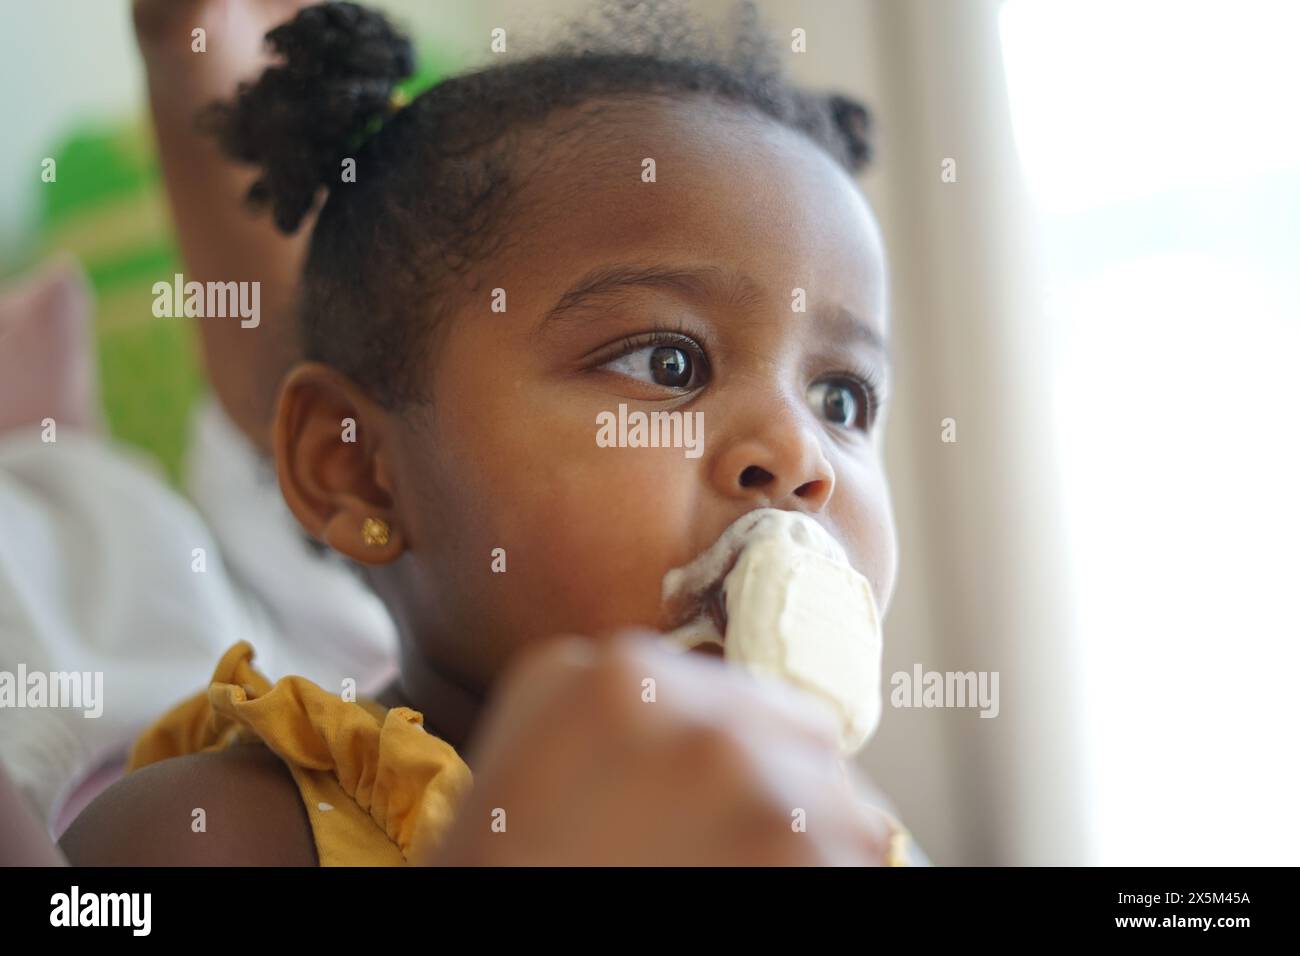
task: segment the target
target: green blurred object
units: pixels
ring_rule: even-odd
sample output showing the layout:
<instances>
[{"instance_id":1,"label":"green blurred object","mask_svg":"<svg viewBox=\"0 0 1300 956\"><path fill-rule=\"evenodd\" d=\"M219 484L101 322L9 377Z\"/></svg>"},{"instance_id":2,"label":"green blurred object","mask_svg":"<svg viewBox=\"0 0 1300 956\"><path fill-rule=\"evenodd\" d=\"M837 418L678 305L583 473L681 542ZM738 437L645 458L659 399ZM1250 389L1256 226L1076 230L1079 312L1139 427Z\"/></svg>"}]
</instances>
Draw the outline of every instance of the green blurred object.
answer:
<instances>
[{"instance_id":1,"label":"green blurred object","mask_svg":"<svg viewBox=\"0 0 1300 956\"><path fill-rule=\"evenodd\" d=\"M195 322L203 319L157 318L152 313L154 283L184 272L172 232L151 131L144 120L127 125L79 127L47 154L55 160L56 180L39 184L39 209L31 258L38 258L63 249L77 256L89 275L95 298L95 320L103 411L112 436L154 455L173 484L180 487L192 410L206 389ZM435 52L421 57L417 72L399 87L412 98L452 72L449 59Z\"/></svg>"},{"instance_id":2,"label":"green blurred object","mask_svg":"<svg viewBox=\"0 0 1300 956\"><path fill-rule=\"evenodd\" d=\"M74 253L83 263L93 287L102 405L108 427L113 437L152 453L173 483L179 485L191 410L205 388L192 320L155 318L152 313L152 283L183 270L169 226L158 166L148 126L140 124L113 129L81 128L71 135L53 152L58 178L42 187L37 242L42 256L61 249Z\"/></svg>"}]
</instances>

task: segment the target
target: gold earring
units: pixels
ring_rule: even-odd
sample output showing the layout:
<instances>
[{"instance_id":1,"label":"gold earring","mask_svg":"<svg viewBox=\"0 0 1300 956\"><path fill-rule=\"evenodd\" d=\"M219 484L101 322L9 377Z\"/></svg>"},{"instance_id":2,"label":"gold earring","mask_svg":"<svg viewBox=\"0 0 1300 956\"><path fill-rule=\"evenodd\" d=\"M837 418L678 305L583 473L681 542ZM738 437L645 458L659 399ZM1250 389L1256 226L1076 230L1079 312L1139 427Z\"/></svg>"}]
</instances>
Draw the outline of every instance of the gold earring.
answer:
<instances>
[{"instance_id":1,"label":"gold earring","mask_svg":"<svg viewBox=\"0 0 1300 956\"><path fill-rule=\"evenodd\" d=\"M388 543L390 530L388 524L380 518L368 517L363 521L362 530L363 541L370 546L383 546Z\"/></svg>"}]
</instances>

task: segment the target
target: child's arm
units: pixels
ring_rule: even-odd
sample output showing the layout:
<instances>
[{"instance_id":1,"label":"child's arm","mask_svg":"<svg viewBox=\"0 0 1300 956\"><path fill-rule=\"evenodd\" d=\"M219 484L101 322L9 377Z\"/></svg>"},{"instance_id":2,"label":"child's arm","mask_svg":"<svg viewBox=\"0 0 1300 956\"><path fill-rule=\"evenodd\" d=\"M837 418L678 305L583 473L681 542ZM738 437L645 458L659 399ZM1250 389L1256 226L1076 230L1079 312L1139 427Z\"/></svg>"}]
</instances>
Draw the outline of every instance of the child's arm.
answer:
<instances>
[{"instance_id":1,"label":"child's arm","mask_svg":"<svg viewBox=\"0 0 1300 956\"><path fill-rule=\"evenodd\" d=\"M316 866L317 858L310 824L299 792L285 764L272 752L262 745L246 745L215 753L203 753L161 761L127 775L94 800L71 825L58 844L72 866L172 866L205 865ZM204 829L195 829L201 817Z\"/></svg>"},{"instance_id":2,"label":"child's arm","mask_svg":"<svg viewBox=\"0 0 1300 956\"><path fill-rule=\"evenodd\" d=\"M291 304L312 221L290 238L277 232L267 217L254 217L242 202L255 173L221 156L215 141L195 131L195 114L211 101L232 98L238 81L253 78L268 61L262 40L268 30L291 17L308 0L135 0L133 9L137 38L147 72L149 97L163 173L187 281L260 281L260 313L258 326L242 327L240 320L202 319L199 328L209 381L229 416L263 453L270 453L270 423L280 378L297 355ZM201 26L206 32L206 52L194 52L191 32Z\"/></svg>"}]
</instances>

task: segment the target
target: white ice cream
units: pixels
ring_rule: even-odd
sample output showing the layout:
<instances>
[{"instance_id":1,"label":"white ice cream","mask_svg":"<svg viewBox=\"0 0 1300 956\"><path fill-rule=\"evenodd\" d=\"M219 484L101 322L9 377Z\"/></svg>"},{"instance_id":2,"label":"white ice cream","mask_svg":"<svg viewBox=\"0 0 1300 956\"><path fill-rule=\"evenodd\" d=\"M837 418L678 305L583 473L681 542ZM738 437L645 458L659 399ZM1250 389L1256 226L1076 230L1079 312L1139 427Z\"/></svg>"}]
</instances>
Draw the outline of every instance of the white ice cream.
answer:
<instances>
[{"instance_id":1,"label":"white ice cream","mask_svg":"<svg viewBox=\"0 0 1300 956\"><path fill-rule=\"evenodd\" d=\"M722 644L724 657L755 672L783 678L825 699L842 719L841 751L846 756L860 749L874 733L881 715L881 668L882 638L879 612L870 582L851 567L841 546L816 522L802 513L760 508L741 517L722 533L717 542L686 566L668 572L663 581L663 598L668 607L689 607L726 573L721 586L726 616L725 639L719 633L703 603L698 616L665 637L672 646L688 649L706 642Z\"/></svg>"}]
</instances>

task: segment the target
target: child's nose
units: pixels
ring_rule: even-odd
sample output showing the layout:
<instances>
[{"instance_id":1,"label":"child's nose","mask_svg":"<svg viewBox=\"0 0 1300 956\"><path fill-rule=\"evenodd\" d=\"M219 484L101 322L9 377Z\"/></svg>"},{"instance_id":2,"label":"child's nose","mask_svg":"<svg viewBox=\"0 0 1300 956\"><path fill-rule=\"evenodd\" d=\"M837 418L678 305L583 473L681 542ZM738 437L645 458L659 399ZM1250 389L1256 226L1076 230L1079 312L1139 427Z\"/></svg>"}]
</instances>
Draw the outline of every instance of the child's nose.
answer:
<instances>
[{"instance_id":1,"label":"child's nose","mask_svg":"<svg viewBox=\"0 0 1300 956\"><path fill-rule=\"evenodd\" d=\"M816 435L809 430L787 423L769 422L760 434L737 441L725 450L714 463L713 481L720 491L733 498L752 499L757 507L765 506L815 512L825 507L834 491L835 475Z\"/></svg>"}]
</instances>

